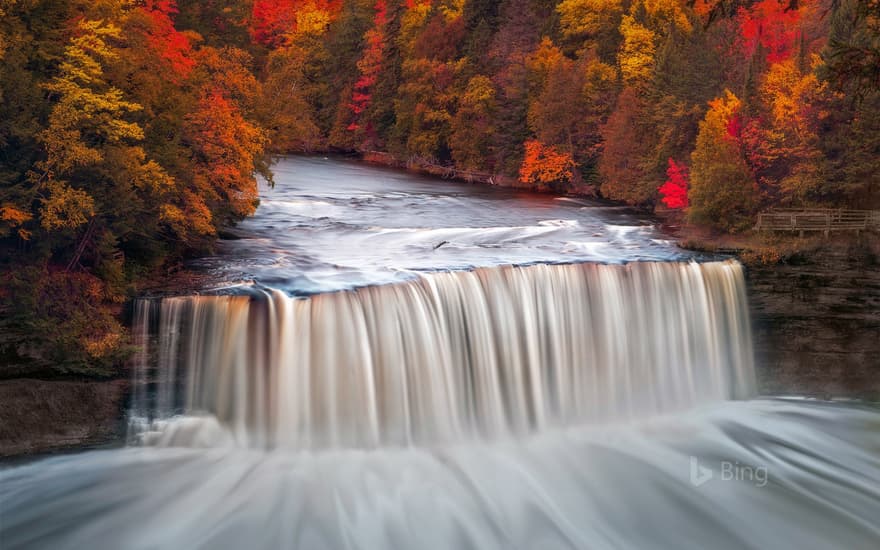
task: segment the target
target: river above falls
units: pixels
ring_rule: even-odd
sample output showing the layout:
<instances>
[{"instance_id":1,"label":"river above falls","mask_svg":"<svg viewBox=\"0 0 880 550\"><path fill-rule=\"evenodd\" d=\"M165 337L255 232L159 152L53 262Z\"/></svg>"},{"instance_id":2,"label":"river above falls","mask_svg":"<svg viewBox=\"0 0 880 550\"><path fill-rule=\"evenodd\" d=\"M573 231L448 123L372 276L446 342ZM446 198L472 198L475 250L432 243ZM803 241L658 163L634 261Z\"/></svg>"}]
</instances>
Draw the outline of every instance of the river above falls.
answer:
<instances>
[{"instance_id":1,"label":"river above falls","mask_svg":"<svg viewBox=\"0 0 880 550\"><path fill-rule=\"evenodd\" d=\"M216 255L196 261L194 266L230 283L253 282L297 295L402 281L416 272L541 263L660 261L689 259L692 255L676 247L655 225L653 219L629 209L580 198L561 197L442 180L340 158L294 156L280 159L274 166L275 186L261 183L261 203L255 215L240 223L220 244Z\"/></svg>"}]
</instances>

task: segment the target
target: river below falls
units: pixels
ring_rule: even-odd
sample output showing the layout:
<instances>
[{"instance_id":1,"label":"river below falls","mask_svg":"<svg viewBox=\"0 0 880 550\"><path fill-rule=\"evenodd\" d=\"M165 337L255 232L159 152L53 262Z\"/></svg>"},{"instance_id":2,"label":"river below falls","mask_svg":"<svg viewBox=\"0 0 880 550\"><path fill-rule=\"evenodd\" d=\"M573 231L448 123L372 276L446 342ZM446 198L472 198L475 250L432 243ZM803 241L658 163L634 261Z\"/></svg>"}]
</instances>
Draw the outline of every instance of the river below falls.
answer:
<instances>
[{"instance_id":1,"label":"river below falls","mask_svg":"<svg viewBox=\"0 0 880 550\"><path fill-rule=\"evenodd\" d=\"M216 254L192 264L224 282L194 295L142 298L135 302L129 442L127 447L49 458L0 470L0 549L47 549L475 549L873 549L880 548L880 410L860 402L829 402L758 395L744 269L736 261L698 258L678 249L643 215L601 203L453 183L336 159L290 157L276 164L276 187L263 187L260 209L222 241Z\"/></svg>"}]
</instances>

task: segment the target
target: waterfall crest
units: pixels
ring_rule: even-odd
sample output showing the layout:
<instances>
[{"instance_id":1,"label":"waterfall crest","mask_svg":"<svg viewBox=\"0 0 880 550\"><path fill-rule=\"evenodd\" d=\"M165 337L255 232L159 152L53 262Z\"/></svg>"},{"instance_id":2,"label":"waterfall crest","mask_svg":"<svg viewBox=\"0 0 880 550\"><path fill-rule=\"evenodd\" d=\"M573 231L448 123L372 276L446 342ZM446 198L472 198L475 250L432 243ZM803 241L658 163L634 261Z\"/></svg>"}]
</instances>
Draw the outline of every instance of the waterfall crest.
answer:
<instances>
[{"instance_id":1,"label":"waterfall crest","mask_svg":"<svg viewBox=\"0 0 880 550\"><path fill-rule=\"evenodd\" d=\"M424 274L410 282L295 298L274 290L243 296L190 296L138 301L135 306L135 335L142 349L136 358L132 416L137 438L151 444L188 446L225 444L254 447L315 448L428 444L514 435L576 423L627 420L685 409L704 402L749 397L755 392L751 340L742 266L730 262L539 265Z\"/></svg>"}]
</instances>

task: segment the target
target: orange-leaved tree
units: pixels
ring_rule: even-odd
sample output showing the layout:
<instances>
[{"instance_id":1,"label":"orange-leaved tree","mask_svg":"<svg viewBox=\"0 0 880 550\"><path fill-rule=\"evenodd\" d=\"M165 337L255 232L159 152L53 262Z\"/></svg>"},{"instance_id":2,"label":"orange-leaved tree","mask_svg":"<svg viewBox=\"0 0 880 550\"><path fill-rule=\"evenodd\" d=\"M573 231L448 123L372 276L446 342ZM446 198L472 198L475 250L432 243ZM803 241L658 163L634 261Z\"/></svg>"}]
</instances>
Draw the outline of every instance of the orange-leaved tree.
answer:
<instances>
[{"instance_id":1,"label":"orange-leaved tree","mask_svg":"<svg viewBox=\"0 0 880 550\"><path fill-rule=\"evenodd\" d=\"M214 213L231 220L243 218L255 210L258 198L257 182L254 176L255 166L262 156L266 142L265 132L244 118L238 106L218 90L208 90L200 99L195 111L186 117L184 132L193 150L193 180L199 192Z\"/></svg>"},{"instance_id":2,"label":"orange-leaved tree","mask_svg":"<svg viewBox=\"0 0 880 550\"><path fill-rule=\"evenodd\" d=\"M540 141L534 139L525 142L525 156L520 169L520 182L534 184L541 189L550 188L557 184L564 183L571 181L575 164L570 153L560 152L556 147L543 145Z\"/></svg>"}]
</instances>

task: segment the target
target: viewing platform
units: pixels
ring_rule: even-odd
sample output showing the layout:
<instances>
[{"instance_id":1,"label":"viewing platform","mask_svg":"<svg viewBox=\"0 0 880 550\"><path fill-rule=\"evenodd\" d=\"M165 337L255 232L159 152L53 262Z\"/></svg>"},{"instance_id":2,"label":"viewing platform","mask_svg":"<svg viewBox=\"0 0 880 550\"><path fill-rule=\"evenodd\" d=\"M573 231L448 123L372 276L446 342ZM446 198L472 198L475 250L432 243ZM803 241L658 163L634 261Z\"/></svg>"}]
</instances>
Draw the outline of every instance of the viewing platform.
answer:
<instances>
[{"instance_id":1,"label":"viewing platform","mask_svg":"<svg viewBox=\"0 0 880 550\"><path fill-rule=\"evenodd\" d=\"M757 231L796 231L802 235L808 231L821 231L827 236L833 231L880 231L880 210L813 209L809 208L787 209L783 207L758 214L757 223L754 228Z\"/></svg>"}]
</instances>

